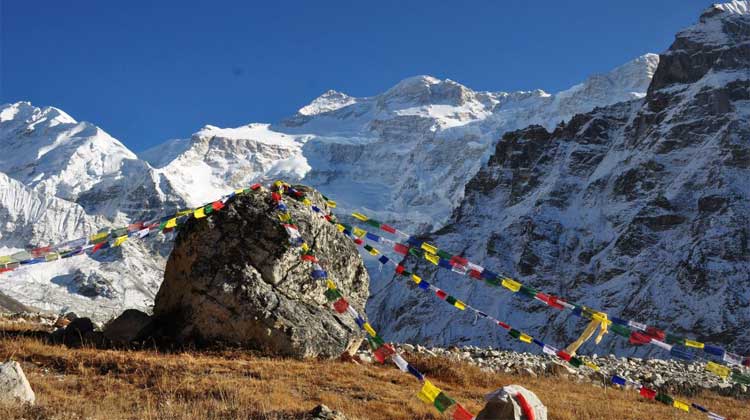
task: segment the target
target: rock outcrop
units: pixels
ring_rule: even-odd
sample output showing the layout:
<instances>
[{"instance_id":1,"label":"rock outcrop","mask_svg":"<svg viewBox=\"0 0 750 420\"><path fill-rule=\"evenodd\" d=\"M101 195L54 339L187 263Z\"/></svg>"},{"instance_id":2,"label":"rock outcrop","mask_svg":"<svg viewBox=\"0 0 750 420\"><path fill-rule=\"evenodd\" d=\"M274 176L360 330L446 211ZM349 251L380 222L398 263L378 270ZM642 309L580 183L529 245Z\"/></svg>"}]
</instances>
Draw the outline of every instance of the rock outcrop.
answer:
<instances>
[{"instance_id":1,"label":"rock outcrop","mask_svg":"<svg viewBox=\"0 0 750 420\"><path fill-rule=\"evenodd\" d=\"M476 419L481 420L547 420L547 409L544 405L534 393L519 385L508 385L489 394L485 398L487 402L485 407L478 413Z\"/></svg>"},{"instance_id":2,"label":"rock outcrop","mask_svg":"<svg viewBox=\"0 0 750 420\"><path fill-rule=\"evenodd\" d=\"M301 261L299 248L291 245L288 233L279 221L268 190L262 188L229 200L224 209L207 218L190 220L180 231L166 267L165 278L155 300L154 315L161 331L168 331L180 343L208 344L219 342L242 345L268 354L294 357L339 356L352 342L360 339L359 329L349 316L336 314L326 302L324 295L326 288L325 280L311 279L309 262ZM286 203L300 232L344 295L357 310L362 309L368 296L369 278L355 246L332 225L315 214L308 206L289 198ZM325 201L319 193L304 187L299 187L316 206L325 208Z\"/></svg>"},{"instance_id":3,"label":"rock outcrop","mask_svg":"<svg viewBox=\"0 0 750 420\"><path fill-rule=\"evenodd\" d=\"M30 385L19 363L14 361L0 364L0 402L7 403L28 403L33 404L35 401L35 394Z\"/></svg>"}]
</instances>

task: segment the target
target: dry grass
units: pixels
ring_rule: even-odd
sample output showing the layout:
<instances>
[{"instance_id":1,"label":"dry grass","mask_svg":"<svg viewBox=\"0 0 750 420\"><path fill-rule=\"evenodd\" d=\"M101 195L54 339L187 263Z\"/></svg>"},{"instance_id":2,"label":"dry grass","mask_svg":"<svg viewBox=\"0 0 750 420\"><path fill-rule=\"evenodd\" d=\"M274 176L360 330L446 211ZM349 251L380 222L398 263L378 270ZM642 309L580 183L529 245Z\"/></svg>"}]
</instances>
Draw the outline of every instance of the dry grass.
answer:
<instances>
[{"instance_id":1,"label":"dry grass","mask_svg":"<svg viewBox=\"0 0 750 420\"><path fill-rule=\"evenodd\" d=\"M161 353L152 350L124 351L67 348L43 343L37 338L14 335L0 336L0 360L13 359L21 363L37 395L37 405L33 407L0 407L0 419L292 419L302 419L310 409L321 403L359 419L436 419L446 418L414 397L420 386L412 377L399 371L393 366L368 365L364 366L334 361L302 361L262 358L241 351ZM536 392L547 405L552 419L691 419L706 418L697 413L686 414L657 403L643 400L634 392L574 383L562 378L542 377L536 378L486 373L473 366L458 364L442 359L410 357L411 361L449 394L475 413L481 409L483 395L503 385L518 383ZM692 399L734 419L750 419L747 402L705 393Z\"/></svg>"}]
</instances>

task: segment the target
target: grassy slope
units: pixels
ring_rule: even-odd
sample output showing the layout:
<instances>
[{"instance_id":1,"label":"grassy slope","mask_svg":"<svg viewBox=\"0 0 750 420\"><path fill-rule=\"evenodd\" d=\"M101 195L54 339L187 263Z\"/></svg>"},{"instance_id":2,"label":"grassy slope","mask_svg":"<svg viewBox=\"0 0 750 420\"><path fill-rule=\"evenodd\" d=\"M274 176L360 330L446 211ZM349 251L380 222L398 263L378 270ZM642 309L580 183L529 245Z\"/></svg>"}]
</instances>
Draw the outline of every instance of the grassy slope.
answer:
<instances>
[{"instance_id":1,"label":"grassy slope","mask_svg":"<svg viewBox=\"0 0 750 420\"><path fill-rule=\"evenodd\" d=\"M0 338L0 360L17 360L21 363L37 395L37 406L24 408L0 406L0 419L205 419L234 418L261 419L304 418L304 414L318 404L323 403L348 415L350 419L436 419L444 417L414 397L420 385L412 377L399 371L392 365L359 365L334 361L301 361L265 358L239 351L165 353L154 351L120 351L88 349L68 349L62 346L48 345L36 338L8 333L6 327ZM442 359L411 357L411 361L437 384L475 413L481 409L483 395L505 384L520 384L536 392L548 407L551 419L704 419L699 413L686 414L654 402L642 400L635 392L575 383L563 378L553 377L531 378L484 372L475 367ZM748 402L708 394L694 397L695 401L705 404L734 419L749 419ZM16 325L12 329L25 329Z\"/></svg>"}]
</instances>

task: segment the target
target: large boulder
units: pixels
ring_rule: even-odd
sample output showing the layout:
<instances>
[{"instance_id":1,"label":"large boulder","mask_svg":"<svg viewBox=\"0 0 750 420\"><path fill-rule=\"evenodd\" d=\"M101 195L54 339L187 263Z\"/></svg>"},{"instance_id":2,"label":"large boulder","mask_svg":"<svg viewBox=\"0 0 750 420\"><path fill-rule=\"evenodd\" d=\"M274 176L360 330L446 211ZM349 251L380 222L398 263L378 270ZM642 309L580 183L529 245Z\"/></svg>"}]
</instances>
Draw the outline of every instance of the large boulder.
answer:
<instances>
[{"instance_id":1,"label":"large boulder","mask_svg":"<svg viewBox=\"0 0 750 420\"><path fill-rule=\"evenodd\" d=\"M486 404L484 408L478 413L476 420L529 420L533 418L535 420L547 420L547 409L544 405L534 393L519 385L508 385L493 392L485 396Z\"/></svg>"},{"instance_id":2,"label":"large boulder","mask_svg":"<svg viewBox=\"0 0 750 420\"><path fill-rule=\"evenodd\" d=\"M168 330L179 343L202 345L220 342L259 350L266 354L294 357L336 357L362 338L359 329L349 316L336 314L323 296L327 286L324 280L310 278L311 264L301 260L301 249L290 244L290 236L280 223L269 190L262 188L231 198L224 208L208 217L190 220L181 228L166 266L165 277L155 300L154 323L163 331ZM369 293L369 278L356 248L343 234L301 202L288 197L285 201L301 234L335 283L353 307L362 313ZM315 206L326 209L326 201L316 191L300 186Z\"/></svg>"},{"instance_id":3,"label":"large boulder","mask_svg":"<svg viewBox=\"0 0 750 420\"><path fill-rule=\"evenodd\" d=\"M17 403L19 402L33 404L35 401L35 394L30 385L19 363L14 361L4 363L0 364L0 402L7 403Z\"/></svg>"},{"instance_id":4,"label":"large boulder","mask_svg":"<svg viewBox=\"0 0 750 420\"><path fill-rule=\"evenodd\" d=\"M127 309L119 316L105 325L103 329L103 334L105 339L115 345L127 345L138 338L140 332L150 325L151 318L149 315L136 309Z\"/></svg>"}]
</instances>

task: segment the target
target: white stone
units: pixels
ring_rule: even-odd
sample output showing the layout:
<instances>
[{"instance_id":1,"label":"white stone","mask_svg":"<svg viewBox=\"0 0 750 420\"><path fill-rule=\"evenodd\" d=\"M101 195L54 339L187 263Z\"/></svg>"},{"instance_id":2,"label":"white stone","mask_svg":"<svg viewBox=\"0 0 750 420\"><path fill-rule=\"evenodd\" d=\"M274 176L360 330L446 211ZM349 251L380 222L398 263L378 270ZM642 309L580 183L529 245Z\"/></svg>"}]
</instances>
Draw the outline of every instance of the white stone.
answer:
<instances>
[{"instance_id":1,"label":"white stone","mask_svg":"<svg viewBox=\"0 0 750 420\"><path fill-rule=\"evenodd\" d=\"M14 361L0 364L0 401L5 402L26 402L32 404L35 402L35 394L30 385L19 363Z\"/></svg>"}]
</instances>

